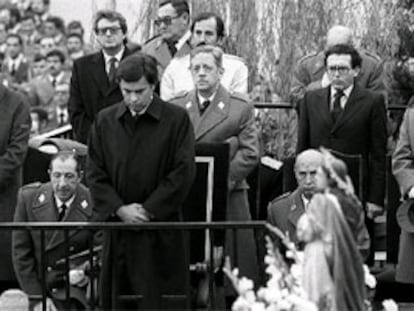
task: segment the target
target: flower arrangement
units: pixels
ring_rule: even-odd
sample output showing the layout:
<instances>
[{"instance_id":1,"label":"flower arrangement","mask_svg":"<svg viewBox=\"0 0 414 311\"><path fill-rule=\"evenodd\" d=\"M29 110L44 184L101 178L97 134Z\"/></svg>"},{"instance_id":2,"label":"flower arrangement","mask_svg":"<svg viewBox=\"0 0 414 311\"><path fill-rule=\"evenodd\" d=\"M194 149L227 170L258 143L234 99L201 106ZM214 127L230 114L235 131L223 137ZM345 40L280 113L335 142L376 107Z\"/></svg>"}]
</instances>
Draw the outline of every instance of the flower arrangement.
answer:
<instances>
[{"instance_id":1,"label":"flower arrangement","mask_svg":"<svg viewBox=\"0 0 414 311\"><path fill-rule=\"evenodd\" d=\"M290 262L288 264L271 238L266 237L266 245L267 253L264 260L266 265L266 272L268 279L265 286L260 288L256 292L253 282L249 279L240 275L237 268L232 269L228 259L223 269L225 274L230 280L239 296L233 304L232 311L293 311L297 310L304 311L323 311L332 310L329 301L322 301L317 305L313 302L309 300L302 284L303 253L298 250L293 242L277 228L267 224L268 230L277 236L286 248L286 257ZM374 289L376 285L376 278L370 274L368 267L364 266L365 280L366 286L371 289ZM382 305L385 311L397 311L399 306L392 300L385 300ZM366 300L366 311L372 310L370 302Z\"/></svg>"}]
</instances>

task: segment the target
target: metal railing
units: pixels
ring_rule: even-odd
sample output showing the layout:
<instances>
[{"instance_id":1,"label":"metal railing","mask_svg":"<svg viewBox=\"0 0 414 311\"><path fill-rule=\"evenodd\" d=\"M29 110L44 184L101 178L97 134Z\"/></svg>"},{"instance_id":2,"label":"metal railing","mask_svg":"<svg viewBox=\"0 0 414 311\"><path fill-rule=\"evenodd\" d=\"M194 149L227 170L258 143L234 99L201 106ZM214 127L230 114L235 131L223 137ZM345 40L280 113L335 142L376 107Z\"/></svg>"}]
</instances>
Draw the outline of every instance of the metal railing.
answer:
<instances>
[{"instance_id":1,"label":"metal railing","mask_svg":"<svg viewBox=\"0 0 414 311\"><path fill-rule=\"evenodd\" d=\"M70 285L69 281L70 257L69 242L70 244L69 230L90 230L91 232L100 230L109 231L114 235L123 230L135 230L137 229L146 231L169 230L177 230L183 232L185 251L185 265L188 266L188 272L186 276L186 283L185 294L168 298L181 299L185 302L186 309L191 309L192 301L191 288L189 280L192 268L190 261L191 246L189 237L191 233L196 230L203 230L209 238L209 262L213 264L213 249L216 245L215 240L215 236L217 232L230 231L232 236L233 246L233 253L237 254L240 246L236 237L239 230L254 230L260 234L255 235L263 237L266 230L266 222L262 221L250 221L248 222L160 222L137 224L127 224L116 222L95 223L87 222L8 222L0 223L0 231L5 230L40 230L40 234L41 256L40 260L42 293L41 297L37 296L31 296L31 298L41 299L43 303L43 310L46 310L46 299L48 296L48 291L46 282L47 262L45 251L46 247L45 232L49 230L64 230L65 256L61 259L65 265L65 298L68 303L70 299ZM213 265L208 265L207 272L209 275L209 304L208 309L212 310L216 309L215 285L214 274L215 273ZM125 295L118 295L118 285L116 281L112 285L112 310L117 310L117 306L120 301L139 300L143 296ZM91 233L89 244L89 250L88 259L92 271L97 271L97 262L94 253L93 236ZM89 303L90 305L89 310L95 310L98 308L97 301L97 294L93 285L91 289ZM115 276L114 280L118 280L117 264L112 264L112 275ZM89 281L93 284L98 275L91 273ZM238 265L238 259L236 255L232 260L236 268Z\"/></svg>"}]
</instances>

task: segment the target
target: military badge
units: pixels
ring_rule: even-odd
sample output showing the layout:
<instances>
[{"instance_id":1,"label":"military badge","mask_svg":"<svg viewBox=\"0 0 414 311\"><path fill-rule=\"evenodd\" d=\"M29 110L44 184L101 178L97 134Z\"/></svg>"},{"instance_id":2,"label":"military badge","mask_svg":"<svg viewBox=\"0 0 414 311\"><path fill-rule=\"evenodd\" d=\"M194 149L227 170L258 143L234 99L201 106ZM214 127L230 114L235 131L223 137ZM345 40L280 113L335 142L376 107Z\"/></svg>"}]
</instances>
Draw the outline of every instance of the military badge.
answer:
<instances>
[{"instance_id":1,"label":"military badge","mask_svg":"<svg viewBox=\"0 0 414 311\"><path fill-rule=\"evenodd\" d=\"M86 209L88 206L88 204L86 200L83 200L81 203L81 207L84 209Z\"/></svg>"},{"instance_id":2,"label":"military badge","mask_svg":"<svg viewBox=\"0 0 414 311\"><path fill-rule=\"evenodd\" d=\"M189 102L186 104L186 108L188 109L191 108L192 104L193 103Z\"/></svg>"},{"instance_id":3,"label":"military badge","mask_svg":"<svg viewBox=\"0 0 414 311\"><path fill-rule=\"evenodd\" d=\"M222 111L225 105L223 102L220 102L218 105L218 106Z\"/></svg>"}]
</instances>

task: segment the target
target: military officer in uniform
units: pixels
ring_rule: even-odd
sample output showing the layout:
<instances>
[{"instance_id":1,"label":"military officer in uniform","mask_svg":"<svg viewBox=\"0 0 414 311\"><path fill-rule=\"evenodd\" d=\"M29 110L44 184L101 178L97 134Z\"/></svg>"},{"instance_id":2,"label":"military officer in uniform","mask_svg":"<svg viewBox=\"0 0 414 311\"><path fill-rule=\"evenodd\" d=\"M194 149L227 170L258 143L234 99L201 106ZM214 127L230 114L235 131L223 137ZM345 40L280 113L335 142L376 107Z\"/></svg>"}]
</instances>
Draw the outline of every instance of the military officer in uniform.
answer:
<instances>
[{"instance_id":1,"label":"military officer in uniform","mask_svg":"<svg viewBox=\"0 0 414 311\"><path fill-rule=\"evenodd\" d=\"M211 143L230 142L229 196L229 202L226 219L232 221L246 221L251 220L247 198L247 186L246 178L259 162L259 146L258 131L255 125L253 107L244 95L236 93L229 93L221 84L223 52L219 47L204 45L195 48L191 52L190 67L194 81L195 89L187 93L182 94L171 101L187 110L194 127L196 143ZM237 232L238 254L238 266L240 274L254 280L257 279L258 273L257 269L258 265L253 231L247 230L241 230ZM231 259L235 260L235 254L232 248L231 234L226 239L225 252Z\"/></svg>"},{"instance_id":2,"label":"military officer in uniform","mask_svg":"<svg viewBox=\"0 0 414 311\"><path fill-rule=\"evenodd\" d=\"M190 12L188 2L185 0L162 0L159 5L157 17L154 22L159 30L159 34L146 42L142 49L143 52L157 58L159 76L161 77L165 69L173 58L183 56L189 53L191 49L188 41L191 35L190 31L188 29L190 21Z\"/></svg>"},{"instance_id":3,"label":"military officer in uniform","mask_svg":"<svg viewBox=\"0 0 414 311\"><path fill-rule=\"evenodd\" d=\"M92 205L89 190L84 186L80 184L82 174L77 157L72 151L61 151L52 158L49 171L50 182L42 184L38 182L26 185L21 188L18 195L18 201L14 217L14 222L27 222L36 221L43 222L52 221L85 222L92 217ZM45 235L45 247L47 299L47 310L87 310L86 288L88 281L85 275L85 268L88 264L87 257L77 256L81 253L89 248L90 232L82 230L69 230L69 251L71 257L77 257L77 259L70 262L70 303L66 300L64 279L66 274L64 260L67 248L63 230L46 230ZM23 290L29 297L33 310L42 310L41 297L42 293L41 246L41 234L39 230L17 230L12 233L12 249L14 269L20 285Z\"/></svg>"},{"instance_id":4,"label":"military officer in uniform","mask_svg":"<svg viewBox=\"0 0 414 311\"><path fill-rule=\"evenodd\" d=\"M295 176L298 186L294 192L284 194L271 202L268 208L268 222L272 225L276 227L289 237L294 243L298 242L296 234L297 223L299 218L305 211L308 204L316 190L316 181L315 177L318 169L322 164L323 157L319 151L312 149L304 151L297 156L294 167ZM280 240L276 239L277 243Z\"/></svg>"},{"instance_id":5,"label":"military officer in uniform","mask_svg":"<svg viewBox=\"0 0 414 311\"><path fill-rule=\"evenodd\" d=\"M325 55L325 51L321 51L307 55L298 61L292 80L291 89L291 100L296 104L304 95L306 91L323 88L330 84L325 68L324 59ZM367 51L358 50L362 59L362 64L360 72L355 81L362 87L374 91L385 92L385 88L383 80L383 65L379 57L374 54ZM339 25L335 25L328 31L326 39L326 49L339 44L353 45L353 39L352 30L346 27Z\"/></svg>"},{"instance_id":6,"label":"military officer in uniform","mask_svg":"<svg viewBox=\"0 0 414 311\"><path fill-rule=\"evenodd\" d=\"M186 55L172 60L164 72L161 82L160 94L163 99L167 101L176 96L184 91L189 91L194 89L194 84L189 66L190 66L190 55ZM191 26L191 46L194 48L198 46L207 44L220 46L224 38L224 23L222 19L214 13L207 12L202 13L195 17ZM235 92L247 94L248 90L248 69L243 60L239 56L228 54L223 54L223 67L224 71L221 78L221 84L230 92Z\"/></svg>"}]
</instances>

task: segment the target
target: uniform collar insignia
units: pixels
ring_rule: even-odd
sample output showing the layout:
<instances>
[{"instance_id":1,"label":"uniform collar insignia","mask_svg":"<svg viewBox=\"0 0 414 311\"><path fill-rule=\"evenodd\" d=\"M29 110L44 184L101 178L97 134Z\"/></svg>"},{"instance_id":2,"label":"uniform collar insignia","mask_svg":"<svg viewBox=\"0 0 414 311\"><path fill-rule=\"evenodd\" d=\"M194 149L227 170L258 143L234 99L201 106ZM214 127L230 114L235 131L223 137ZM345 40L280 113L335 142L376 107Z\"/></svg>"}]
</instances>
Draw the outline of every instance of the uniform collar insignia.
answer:
<instances>
[{"instance_id":1,"label":"uniform collar insignia","mask_svg":"<svg viewBox=\"0 0 414 311\"><path fill-rule=\"evenodd\" d=\"M297 208L296 204L293 204L290 209L290 211L293 211Z\"/></svg>"},{"instance_id":2,"label":"uniform collar insignia","mask_svg":"<svg viewBox=\"0 0 414 311\"><path fill-rule=\"evenodd\" d=\"M222 111L224 108L225 104L222 102L221 101L218 105L218 106Z\"/></svg>"},{"instance_id":3,"label":"uniform collar insignia","mask_svg":"<svg viewBox=\"0 0 414 311\"><path fill-rule=\"evenodd\" d=\"M186 106L187 109L191 108L192 104L191 101L187 103Z\"/></svg>"},{"instance_id":4,"label":"uniform collar insignia","mask_svg":"<svg viewBox=\"0 0 414 311\"><path fill-rule=\"evenodd\" d=\"M86 209L88 206L88 204L86 200L83 200L81 203L81 207L84 209Z\"/></svg>"},{"instance_id":5,"label":"uniform collar insignia","mask_svg":"<svg viewBox=\"0 0 414 311\"><path fill-rule=\"evenodd\" d=\"M38 200L41 204L42 203L44 202L46 198L44 194L43 193L39 196Z\"/></svg>"}]
</instances>

